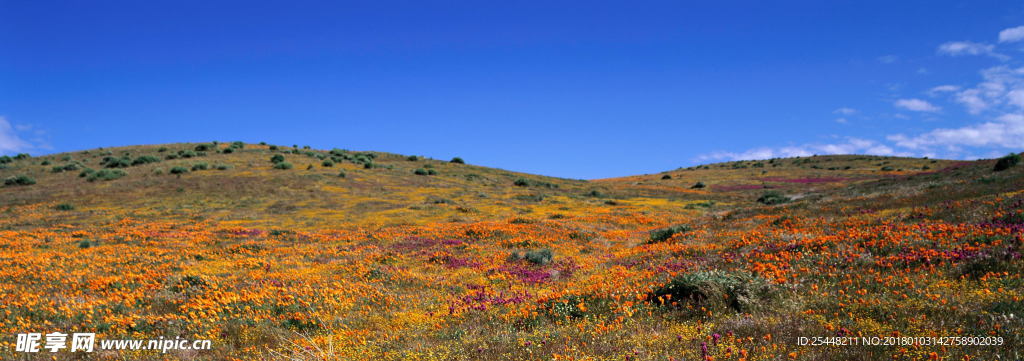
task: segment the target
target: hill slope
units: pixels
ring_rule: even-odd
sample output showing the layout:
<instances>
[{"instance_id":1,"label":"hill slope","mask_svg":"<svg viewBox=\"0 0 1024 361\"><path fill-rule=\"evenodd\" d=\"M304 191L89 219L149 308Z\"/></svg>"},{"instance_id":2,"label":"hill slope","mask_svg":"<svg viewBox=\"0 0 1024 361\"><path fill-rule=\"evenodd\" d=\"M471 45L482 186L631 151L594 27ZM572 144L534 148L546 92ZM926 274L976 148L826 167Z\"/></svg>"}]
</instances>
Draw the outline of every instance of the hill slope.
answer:
<instances>
[{"instance_id":1,"label":"hill slope","mask_svg":"<svg viewBox=\"0 0 1024 361\"><path fill-rule=\"evenodd\" d=\"M713 164L656 174L590 181L559 179L391 154L308 150L257 145L200 144L178 144L107 149L13 160L0 173L5 178L26 175L36 183L0 187L0 313L0 328L16 332L97 332L99 338L181 338L213 340L212 351L172 350L166 355L180 359L473 359L515 360L552 359L662 360L671 359L925 359L933 356L1017 359L1020 351L1024 292L1020 254L1024 231L1024 166L995 173L992 160L971 162L856 156L827 156ZM834 336L975 336L993 346L800 347L797 337ZM119 167L122 157L128 165L122 178L78 177L83 168ZM103 358L150 359L155 353L107 351ZM275 155L294 165L291 169L274 169ZM13 348L13 340L0 340L0 351ZM179 176L169 173L176 166L191 170ZM53 172L74 163L79 170ZM165 159L180 152L191 158Z\"/></svg>"}]
</instances>

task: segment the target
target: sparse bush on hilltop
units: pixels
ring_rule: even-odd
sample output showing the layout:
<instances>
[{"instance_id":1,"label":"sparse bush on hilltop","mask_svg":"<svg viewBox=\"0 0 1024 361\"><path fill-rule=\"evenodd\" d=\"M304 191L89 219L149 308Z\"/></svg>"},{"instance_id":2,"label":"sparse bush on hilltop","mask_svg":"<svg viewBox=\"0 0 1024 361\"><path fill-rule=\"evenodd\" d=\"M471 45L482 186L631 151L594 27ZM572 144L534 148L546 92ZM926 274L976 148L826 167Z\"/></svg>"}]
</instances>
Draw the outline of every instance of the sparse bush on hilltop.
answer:
<instances>
[{"instance_id":1,"label":"sparse bush on hilltop","mask_svg":"<svg viewBox=\"0 0 1024 361\"><path fill-rule=\"evenodd\" d=\"M212 150L216 147L215 146L210 144L200 144L196 146L195 145L194 150L198 152L203 152Z\"/></svg>"},{"instance_id":2,"label":"sparse bush on hilltop","mask_svg":"<svg viewBox=\"0 0 1024 361\"><path fill-rule=\"evenodd\" d=\"M786 203L792 200L788 197L777 191L767 191L758 198L756 201L766 205L773 205Z\"/></svg>"},{"instance_id":3,"label":"sparse bush on hilltop","mask_svg":"<svg viewBox=\"0 0 1024 361\"><path fill-rule=\"evenodd\" d=\"M1020 163L1021 157L1018 153L1012 153L998 159L994 167L994 171L1002 171L1014 166Z\"/></svg>"},{"instance_id":4,"label":"sparse bush on hilltop","mask_svg":"<svg viewBox=\"0 0 1024 361\"><path fill-rule=\"evenodd\" d=\"M13 158L9 156L3 155L5 156L0 156L0 164L4 164L11 163L13 160Z\"/></svg>"},{"instance_id":5,"label":"sparse bush on hilltop","mask_svg":"<svg viewBox=\"0 0 1024 361\"><path fill-rule=\"evenodd\" d=\"M13 158L16 160L20 160L27 159L31 157L28 153L19 153Z\"/></svg>"},{"instance_id":6,"label":"sparse bush on hilltop","mask_svg":"<svg viewBox=\"0 0 1024 361\"><path fill-rule=\"evenodd\" d=\"M14 186L18 185L23 186L36 184L35 179L26 175L18 175L9 177L4 180L4 186Z\"/></svg>"},{"instance_id":7,"label":"sparse bush on hilltop","mask_svg":"<svg viewBox=\"0 0 1024 361\"><path fill-rule=\"evenodd\" d=\"M450 160L450 163L463 164L465 164L465 162L462 158L458 157L455 157Z\"/></svg>"},{"instance_id":8,"label":"sparse bush on hilltop","mask_svg":"<svg viewBox=\"0 0 1024 361\"><path fill-rule=\"evenodd\" d=\"M661 177L662 180L668 180L672 179L672 176L668 174L666 174Z\"/></svg>"},{"instance_id":9,"label":"sparse bush on hilltop","mask_svg":"<svg viewBox=\"0 0 1024 361\"><path fill-rule=\"evenodd\" d=\"M119 169L103 169L98 171L90 173L86 179L91 182L99 180L102 181L106 181L118 179L123 177L127 175L126 171Z\"/></svg>"},{"instance_id":10,"label":"sparse bush on hilltop","mask_svg":"<svg viewBox=\"0 0 1024 361\"><path fill-rule=\"evenodd\" d=\"M418 161L419 159L419 157L415 155L411 155L406 158L407 161Z\"/></svg>"},{"instance_id":11,"label":"sparse bush on hilltop","mask_svg":"<svg viewBox=\"0 0 1024 361\"><path fill-rule=\"evenodd\" d=\"M152 163L160 162L160 159L156 157L152 156L144 155L145 156L140 156L136 158L132 161L131 165L138 165Z\"/></svg>"},{"instance_id":12,"label":"sparse bush on hilltop","mask_svg":"<svg viewBox=\"0 0 1024 361\"><path fill-rule=\"evenodd\" d=\"M230 144L229 149L243 149L245 145L244 146L244 142L240 141L235 141Z\"/></svg>"}]
</instances>

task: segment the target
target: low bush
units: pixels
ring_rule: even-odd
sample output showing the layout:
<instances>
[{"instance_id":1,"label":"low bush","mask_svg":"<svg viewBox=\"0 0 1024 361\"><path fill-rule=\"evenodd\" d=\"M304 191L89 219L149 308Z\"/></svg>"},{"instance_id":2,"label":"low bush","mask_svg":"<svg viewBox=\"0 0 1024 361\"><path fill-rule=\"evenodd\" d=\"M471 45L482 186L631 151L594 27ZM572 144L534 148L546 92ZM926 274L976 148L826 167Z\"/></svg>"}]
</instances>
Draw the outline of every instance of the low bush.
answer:
<instances>
[{"instance_id":1,"label":"low bush","mask_svg":"<svg viewBox=\"0 0 1024 361\"><path fill-rule=\"evenodd\" d=\"M102 181L106 181L118 179L123 177L127 175L125 171L118 169L103 169L92 173L87 176L87 180L91 182L99 180Z\"/></svg>"},{"instance_id":2,"label":"low bush","mask_svg":"<svg viewBox=\"0 0 1024 361\"><path fill-rule=\"evenodd\" d=\"M653 230L649 232L649 238L647 242L649 244L664 242L671 238L673 236L677 234L682 233L688 232L692 229L687 225L675 225L667 227Z\"/></svg>"},{"instance_id":3,"label":"low bush","mask_svg":"<svg viewBox=\"0 0 1024 361\"><path fill-rule=\"evenodd\" d=\"M786 203L792 200L788 197L777 191L769 191L761 195L757 200L757 202L767 205L773 205Z\"/></svg>"},{"instance_id":4,"label":"low bush","mask_svg":"<svg viewBox=\"0 0 1024 361\"><path fill-rule=\"evenodd\" d=\"M343 170L339 172L337 176L341 178L345 178L347 175L347 173Z\"/></svg>"},{"instance_id":5,"label":"low bush","mask_svg":"<svg viewBox=\"0 0 1024 361\"><path fill-rule=\"evenodd\" d=\"M690 302L704 306L727 308L740 312L748 312L762 308L777 296L777 290L766 280L753 274L718 271L700 271L681 275L674 278L666 284L652 291L648 296L648 301L661 305L672 305L674 301L677 306L681 306L686 302Z\"/></svg>"},{"instance_id":6,"label":"low bush","mask_svg":"<svg viewBox=\"0 0 1024 361\"><path fill-rule=\"evenodd\" d=\"M74 206L68 203L62 203L55 206L54 209L62 211L68 211L73 210L76 208Z\"/></svg>"},{"instance_id":7,"label":"low bush","mask_svg":"<svg viewBox=\"0 0 1024 361\"><path fill-rule=\"evenodd\" d=\"M706 185L702 182L699 181L692 186L691 185L691 189L701 189L706 187Z\"/></svg>"},{"instance_id":8,"label":"low bush","mask_svg":"<svg viewBox=\"0 0 1024 361\"><path fill-rule=\"evenodd\" d=\"M539 250L532 250L524 252L514 252L510 254L509 259L511 261L527 260L526 261L536 265L544 265L550 263L553 259L553 252L549 249L541 249Z\"/></svg>"},{"instance_id":9,"label":"low bush","mask_svg":"<svg viewBox=\"0 0 1024 361\"><path fill-rule=\"evenodd\" d=\"M417 175L428 175L428 171L426 169L420 168L416 168L413 173Z\"/></svg>"},{"instance_id":10,"label":"low bush","mask_svg":"<svg viewBox=\"0 0 1024 361\"><path fill-rule=\"evenodd\" d=\"M320 164L324 167L333 167L335 163L330 160L325 160Z\"/></svg>"},{"instance_id":11,"label":"low bush","mask_svg":"<svg viewBox=\"0 0 1024 361\"><path fill-rule=\"evenodd\" d=\"M411 155L406 158L407 161L418 161L419 159L419 157L415 155Z\"/></svg>"},{"instance_id":12,"label":"low bush","mask_svg":"<svg viewBox=\"0 0 1024 361\"><path fill-rule=\"evenodd\" d=\"M194 171L205 170L209 169L209 167L208 163L204 162L199 162L201 163L196 163L191 166L191 170Z\"/></svg>"},{"instance_id":13,"label":"low bush","mask_svg":"<svg viewBox=\"0 0 1024 361\"><path fill-rule=\"evenodd\" d=\"M450 160L450 163L463 164L465 164L465 162L462 158L458 157L455 157Z\"/></svg>"},{"instance_id":14,"label":"low bush","mask_svg":"<svg viewBox=\"0 0 1024 361\"><path fill-rule=\"evenodd\" d=\"M279 163L284 162L285 159L283 155L279 154L274 154L270 159L271 162L277 164L275 163Z\"/></svg>"},{"instance_id":15,"label":"low bush","mask_svg":"<svg viewBox=\"0 0 1024 361\"><path fill-rule=\"evenodd\" d=\"M661 177L662 180L668 180L672 179L672 176L668 174L666 174Z\"/></svg>"},{"instance_id":16,"label":"low bush","mask_svg":"<svg viewBox=\"0 0 1024 361\"><path fill-rule=\"evenodd\" d=\"M285 170L294 168L292 163L282 161L277 163L273 166L274 169L278 169Z\"/></svg>"},{"instance_id":17,"label":"low bush","mask_svg":"<svg viewBox=\"0 0 1024 361\"><path fill-rule=\"evenodd\" d=\"M227 170L231 168L231 166L226 164L218 164L214 166L215 169L220 170Z\"/></svg>"},{"instance_id":18,"label":"low bush","mask_svg":"<svg viewBox=\"0 0 1024 361\"><path fill-rule=\"evenodd\" d=\"M181 166L175 166L170 169L169 173L172 174L178 175L185 174L189 172L189 169Z\"/></svg>"},{"instance_id":19,"label":"low bush","mask_svg":"<svg viewBox=\"0 0 1024 361\"><path fill-rule=\"evenodd\" d=\"M26 175L18 175L9 177L4 180L4 186L13 186L20 185L22 186L27 185L31 185L36 184L35 179Z\"/></svg>"},{"instance_id":20,"label":"low bush","mask_svg":"<svg viewBox=\"0 0 1024 361\"><path fill-rule=\"evenodd\" d=\"M134 159L131 163L131 165L140 165L144 164L160 162L160 159L156 157L147 155L145 156L140 156Z\"/></svg>"},{"instance_id":21,"label":"low bush","mask_svg":"<svg viewBox=\"0 0 1024 361\"><path fill-rule=\"evenodd\" d=\"M1019 154L1012 153L998 159L994 167L994 171L1002 171L1014 166L1020 163L1021 158Z\"/></svg>"}]
</instances>

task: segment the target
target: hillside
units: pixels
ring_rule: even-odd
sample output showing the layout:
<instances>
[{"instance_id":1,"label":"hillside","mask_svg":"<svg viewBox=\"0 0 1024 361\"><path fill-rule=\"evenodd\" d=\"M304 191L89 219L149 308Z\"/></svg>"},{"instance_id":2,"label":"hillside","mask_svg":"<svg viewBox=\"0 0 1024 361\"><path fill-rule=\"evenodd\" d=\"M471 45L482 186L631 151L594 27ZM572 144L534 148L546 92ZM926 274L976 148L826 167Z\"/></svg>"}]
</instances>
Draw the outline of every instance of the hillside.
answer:
<instances>
[{"instance_id":1,"label":"hillside","mask_svg":"<svg viewBox=\"0 0 1024 361\"><path fill-rule=\"evenodd\" d=\"M173 359L202 359L585 360L966 359L1019 359L1024 305L1021 251L1024 232L1024 166L994 171L995 160L963 161L847 155L716 163L646 175L588 181L553 178L406 155L235 143L204 143L111 148L10 160L2 165L0 178L13 180L0 191L0 325L11 333L63 330L98 333L100 338L181 338L214 340L212 351L172 350L164 356ZM999 336L998 346L799 346L797 337L850 336ZM151 359L154 351L97 353L108 359ZM0 349L13 348L14 338L0 339Z\"/></svg>"}]
</instances>

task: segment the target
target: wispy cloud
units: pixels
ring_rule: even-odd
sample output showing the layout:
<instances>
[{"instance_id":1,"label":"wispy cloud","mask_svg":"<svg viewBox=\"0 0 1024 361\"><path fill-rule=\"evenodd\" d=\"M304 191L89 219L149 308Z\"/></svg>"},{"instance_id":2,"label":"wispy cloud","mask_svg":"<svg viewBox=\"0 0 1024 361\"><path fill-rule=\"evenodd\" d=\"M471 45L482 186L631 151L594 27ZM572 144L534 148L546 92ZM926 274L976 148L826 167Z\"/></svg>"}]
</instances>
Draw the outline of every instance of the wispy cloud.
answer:
<instances>
[{"instance_id":1,"label":"wispy cloud","mask_svg":"<svg viewBox=\"0 0 1024 361\"><path fill-rule=\"evenodd\" d=\"M1017 26L1019 27L1008 28L1000 31L999 36L999 42L1003 43L1008 42L1015 42L1019 41L1024 40L1024 26Z\"/></svg>"},{"instance_id":2,"label":"wispy cloud","mask_svg":"<svg viewBox=\"0 0 1024 361\"><path fill-rule=\"evenodd\" d=\"M989 147L993 146L1002 148L1019 149L1024 148L1024 115L1018 114L1006 114L993 121L956 128L949 128L937 129L915 136L907 136L900 134L892 135L886 138L898 146L915 150L927 150L934 147L938 147L957 152L962 146L979 147Z\"/></svg>"},{"instance_id":3,"label":"wispy cloud","mask_svg":"<svg viewBox=\"0 0 1024 361\"><path fill-rule=\"evenodd\" d=\"M0 154L7 154L27 151L33 148L31 144L23 139L16 133L15 129L5 117L0 116Z\"/></svg>"},{"instance_id":4,"label":"wispy cloud","mask_svg":"<svg viewBox=\"0 0 1024 361\"><path fill-rule=\"evenodd\" d=\"M857 110L852 108L846 107L842 107L833 111L834 114L849 115L851 115L857 113Z\"/></svg>"},{"instance_id":5,"label":"wispy cloud","mask_svg":"<svg viewBox=\"0 0 1024 361\"><path fill-rule=\"evenodd\" d=\"M697 161L734 160L748 160L793 157L801 157L814 155L843 154L862 154L908 156L909 152L898 152L891 147L871 140L856 138L848 138L844 141L837 143L813 144L807 144L774 148L770 147L755 148L742 152L716 152L699 156Z\"/></svg>"},{"instance_id":6,"label":"wispy cloud","mask_svg":"<svg viewBox=\"0 0 1024 361\"><path fill-rule=\"evenodd\" d=\"M912 111L923 112L937 112L941 110L941 108L930 103L924 100L918 99L899 99L893 104L897 107Z\"/></svg>"},{"instance_id":7,"label":"wispy cloud","mask_svg":"<svg viewBox=\"0 0 1024 361\"><path fill-rule=\"evenodd\" d=\"M953 56L972 55L987 55L1002 60L1007 60L1010 58L1004 54L996 53L994 45L982 43L978 43L969 41L952 41L940 45L937 51L941 54Z\"/></svg>"}]
</instances>

